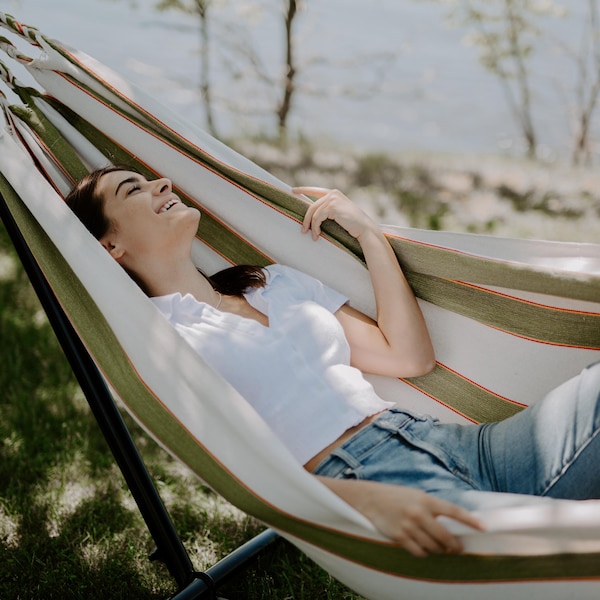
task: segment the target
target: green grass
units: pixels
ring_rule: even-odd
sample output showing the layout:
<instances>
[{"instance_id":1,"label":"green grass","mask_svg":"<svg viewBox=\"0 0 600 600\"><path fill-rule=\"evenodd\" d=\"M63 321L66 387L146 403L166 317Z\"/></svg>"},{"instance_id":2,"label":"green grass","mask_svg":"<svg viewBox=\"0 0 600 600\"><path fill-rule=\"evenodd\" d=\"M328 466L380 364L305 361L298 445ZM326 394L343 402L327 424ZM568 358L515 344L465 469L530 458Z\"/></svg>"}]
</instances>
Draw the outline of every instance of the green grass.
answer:
<instances>
[{"instance_id":1,"label":"green grass","mask_svg":"<svg viewBox=\"0 0 600 600\"><path fill-rule=\"evenodd\" d=\"M31 288L18 263L4 229L0 226L0 473L0 596L1 600L100 599L150 600L168 597L177 590L164 565L147 560L154 545L131 496ZM197 479L163 451L126 417L130 429L196 569L203 570L264 528L201 485ZM220 589L218 594L230 600L271 600L360 599L287 543L280 540L253 564Z\"/></svg>"}]
</instances>

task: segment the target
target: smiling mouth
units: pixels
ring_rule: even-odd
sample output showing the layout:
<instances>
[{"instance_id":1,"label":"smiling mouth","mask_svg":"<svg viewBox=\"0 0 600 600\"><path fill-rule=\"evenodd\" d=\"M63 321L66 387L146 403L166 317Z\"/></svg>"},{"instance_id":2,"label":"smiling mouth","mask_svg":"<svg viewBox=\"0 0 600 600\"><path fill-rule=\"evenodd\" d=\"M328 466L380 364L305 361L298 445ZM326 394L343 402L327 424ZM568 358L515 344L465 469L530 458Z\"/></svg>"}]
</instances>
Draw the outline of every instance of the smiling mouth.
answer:
<instances>
[{"instance_id":1,"label":"smiling mouth","mask_svg":"<svg viewBox=\"0 0 600 600\"><path fill-rule=\"evenodd\" d=\"M167 212L170 209L175 205L179 203L180 203L180 201L176 199L172 199L162 206L158 212L161 213Z\"/></svg>"}]
</instances>

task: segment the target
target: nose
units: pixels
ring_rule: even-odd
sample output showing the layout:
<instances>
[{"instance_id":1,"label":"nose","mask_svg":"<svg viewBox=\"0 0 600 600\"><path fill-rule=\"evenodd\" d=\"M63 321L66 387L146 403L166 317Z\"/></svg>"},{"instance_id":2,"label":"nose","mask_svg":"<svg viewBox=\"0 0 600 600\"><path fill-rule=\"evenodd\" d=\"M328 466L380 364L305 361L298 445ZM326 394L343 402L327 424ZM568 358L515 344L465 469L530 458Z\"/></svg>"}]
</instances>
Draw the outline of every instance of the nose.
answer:
<instances>
[{"instance_id":1,"label":"nose","mask_svg":"<svg viewBox=\"0 0 600 600\"><path fill-rule=\"evenodd\" d=\"M166 178L162 178L154 180L154 192L158 194L170 193L172 190L172 183L170 179Z\"/></svg>"}]
</instances>

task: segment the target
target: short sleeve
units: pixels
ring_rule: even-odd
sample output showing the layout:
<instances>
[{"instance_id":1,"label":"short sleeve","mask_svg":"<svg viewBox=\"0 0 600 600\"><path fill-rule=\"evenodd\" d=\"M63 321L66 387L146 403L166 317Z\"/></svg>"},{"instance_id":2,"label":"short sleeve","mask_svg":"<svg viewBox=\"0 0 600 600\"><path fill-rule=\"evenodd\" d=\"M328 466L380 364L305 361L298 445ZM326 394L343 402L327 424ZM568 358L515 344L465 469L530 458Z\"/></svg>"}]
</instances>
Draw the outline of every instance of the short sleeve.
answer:
<instances>
[{"instance_id":1,"label":"short sleeve","mask_svg":"<svg viewBox=\"0 0 600 600\"><path fill-rule=\"evenodd\" d=\"M314 301L328 310L333 313L348 302L348 297L321 282L321 281L305 273L288 266L277 264L266 267L269 287L278 288L285 286L287 294L291 294L289 300L299 302L309 300Z\"/></svg>"}]
</instances>

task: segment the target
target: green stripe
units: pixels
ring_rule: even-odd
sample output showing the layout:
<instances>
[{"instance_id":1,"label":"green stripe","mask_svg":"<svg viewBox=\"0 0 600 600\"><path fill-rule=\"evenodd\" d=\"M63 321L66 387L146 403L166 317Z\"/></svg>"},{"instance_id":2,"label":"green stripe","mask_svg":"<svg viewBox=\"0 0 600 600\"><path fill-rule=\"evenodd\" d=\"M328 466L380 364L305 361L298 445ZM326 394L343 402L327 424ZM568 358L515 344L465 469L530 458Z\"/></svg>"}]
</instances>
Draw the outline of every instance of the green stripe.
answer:
<instances>
[{"instance_id":1,"label":"green stripe","mask_svg":"<svg viewBox=\"0 0 600 600\"><path fill-rule=\"evenodd\" d=\"M493 261L395 238L390 240L406 270L408 278L417 296L444 308L508 332L531 339L556 344L594 348L600 348L600 315L577 313L538 306L459 284L448 280L449 276L461 276L466 280L506 286L554 293L582 297L593 294L595 300L600 293L594 286L598 283L597 278L583 281L569 277L560 278L522 266ZM234 178L238 183L251 186L262 195L262 199L298 219L305 207L297 198L226 166L191 145L182 142L163 127L155 124L160 136L176 144L188 154L200 159L225 177ZM203 211L198 232L198 236L234 264L244 263L262 265L271 261ZM21 97L30 104L29 110L24 109L20 112L43 138L74 178L79 176L83 166L57 130L35 107L27 90L21 88ZM147 175L152 176L132 155L70 110L53 101L54 106L112 162L123 162L134 165ZM333 224L328 228L330 236L362 258L357 242L340 227ZM431 271L444 274L444 278L433 275ZM418 273L413 271L416 266L422 270Z\"/></svg>"},{"instance_id":2,"label":"green stripe","mask_svg":"<svg viewBox=\"0 0 600 600\"><path fill-rule=\"evenodd\" d=\"M493 260L424 244L418 242L391 237L390 241L401 263L407 270L433 276L484 285L490 285L594 302L598 302L600 295L600 279L597 275L560 272L550 272L527 265Z\"/></svg>"},{"instance_id":3,"label":"green stripe","mask_svg":"<svg viewBox=\"0 0 600 600\"><path fill-rule=\"evenodd\" d=\"M454 281L407 271L406 276L418 296L438 306L510 333L539 341L555 344L596 349L600 349L600 314L569 311L539 305L500 295L490 291L465 285Z\"/></svg>"},{"instance_id":4,"label":"green stripe","mask_svg":"<svg viewBox=\"0 0 600 600\"><path fill-rule=\"evenodd\" d=\"M144 113L143 119L139 115L139 108L124 95L118 94L119 98L130 107L130 111L126 112L105 96L100 95L82 82L74 79L67 74L63 74L66 79L73 81L74 85L85 90L91 95L100 98L117 113L121 114L144 129L150 130L160 139L167 142L183 153L210 167L220 174L263 199L279 207L283 212L297 219L301 219L306 211L305 203L296 197L281 190L272 185L236 169L218 160L208 153L191 144L173 132L148 113ZM86 69L82 64L75 62L74 64L96 80L102 87L106 87L103 81L92 72ZM63 53L61 47L54 47L72 63L71 57ZM111 95L118 93L110 90Z\"/></svg>"},{"instance_id":5,"label":"green stripe","mask_svg":"<svg viewBox=\"0 0 600 600\"><path fill-rule=\"evenodd\" d=\"M425 274L487 285L495 285L583 300L596 301L600 295L600 277L564 273L554 274L540 271L530 266L499 262L421 244L408 240L394 238L390 241L402 263L410 270ZM232 168L187 142L166 128L151 115L147 115L154 132L191 156L195 157L230 179L240 184L300 221L306 210L305 203L271 185ZM354 239L334 224L323 229L326 233L361 259L360 249ZM83 69L104 88L104 82L78 62L72 59L59 44L47 40L50 45L76 66ZM132 108L129 117L143 127L148 127L147 123L136 116L137 108L126 96L119 95L121 99ZM115 111L121 112L117 106L105 99ZM97 93L87 88L90 93L97 96ZM80 81L76 84L85 87Z\"/></svg>"},{"instance_id":6,"label":"green stripe","mask_svg":"<svg viewBox=\"0 0 600 600\"><path fill-rule=\"evenodd\" d=\"M144 113L143 119L138 114L140 109L125 96L118 93L119 99L130 107L130 112L125 112L113 102L88 86L66 74L62 75L67 79L72 81L74 85L85 90L91 95L99 98L115 112L121 114L144 129L150 130L160 139L171 145L184 154L205 165L228 180L236 183L267 203L277 207L280 211L300 222L303 218L307 208L306 203L295 196L286 192L271 184L247 174L220 161L201 149L185 140L162 124L149 113ZM327 223L322 230L332 240L350 250L360 258L362 255L359 244L342 228L335 223ZM60 47L52 44L68 60L83 70L103 87L106 87L103 81L81 64L73 61ZM106 151L100 148L105 155L110 158L112 145L117 145L110 139ZM56 107L63 112L61 105L57 102ZM110 94L117 94L114 90L110 90Z\"/></svg>"},{"instance_id":7,"label":"green stripe","mask_svg":"<svg viewBox=\"0 0 600 600\"><path fill-rule=\"evenodd\" d=\"M432 276L466 281L487 285L494 285L582 300L595 301L600 297L600 277L567 273L552 273L527 265L496 261L402 239L387 236L401 263L409 270ZM189 156L210 167L227 179L238 184L298 221L303 219L307 204L294 196L270 184L246 174L225 164L178 136L149 115L145 115L151 122L151 128L158 137L165 140ZM356 256L359 260L363 260L362 252L356 240L335 223L326 223L323 230L327 237ZM143 127L148 128L147 122L134 115L137 109L124 95L119 97L132 108L126 116ZM118 107L107 101L118 112L122 112Z\"/></svg>"},{"instance_id":8,"label":"green stripe","mask_svg":"<svg viewBox=\"0 0 600 600\"><path fill-rule=\"evenodd\" d=\"M470 419L478 423L499 421L514 415L522 410L521 406L515 404L492 393L438 364L433 371L423 376L407 379L408 382L428 395L448 406Z\"/></svg>"},{"instance_id":9,"label":"green stripe","mask_svg":"<svg viewBox=\"0 0 600 600\"><path fill-rule=\"evenodd\" d=\"M71 175L74 181L81 179L87 172L86 167L68 142L53 124L40 110L33 101L34 96L42 98L35 89L15 86L15 89L22 101L26 103L26 107L12 106L10 108L14 115L24 121L44 142L47 148L55 157L56 162Z\"/></svg>"}]
</instances>

